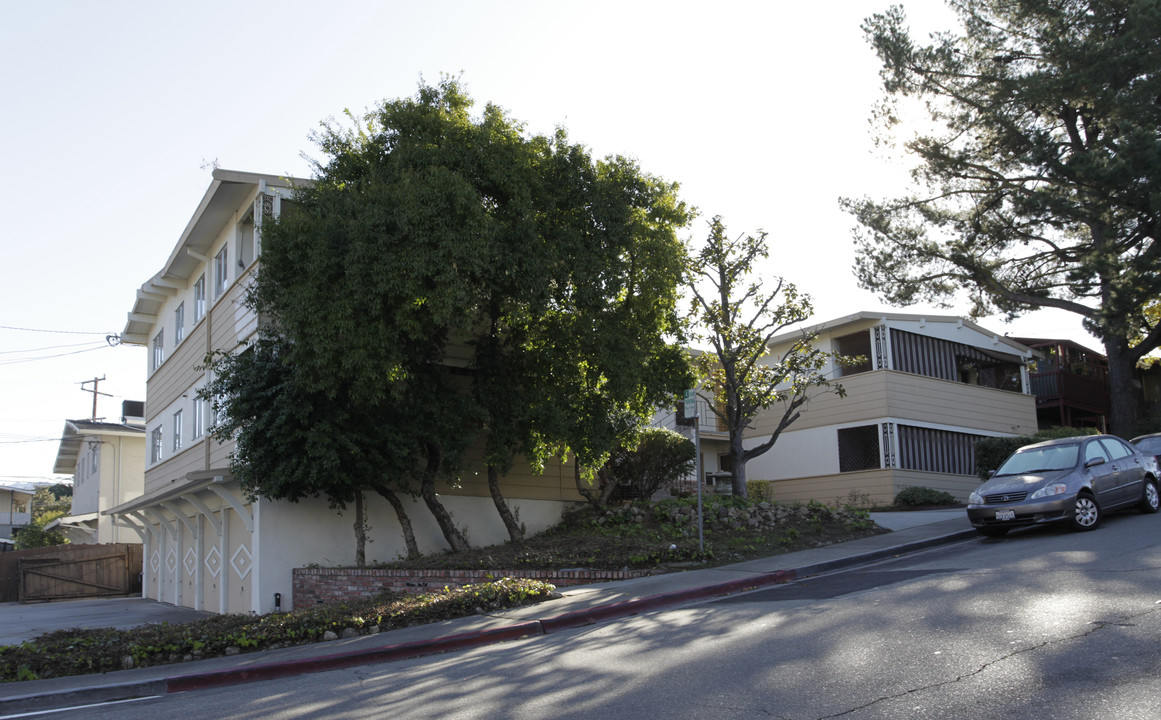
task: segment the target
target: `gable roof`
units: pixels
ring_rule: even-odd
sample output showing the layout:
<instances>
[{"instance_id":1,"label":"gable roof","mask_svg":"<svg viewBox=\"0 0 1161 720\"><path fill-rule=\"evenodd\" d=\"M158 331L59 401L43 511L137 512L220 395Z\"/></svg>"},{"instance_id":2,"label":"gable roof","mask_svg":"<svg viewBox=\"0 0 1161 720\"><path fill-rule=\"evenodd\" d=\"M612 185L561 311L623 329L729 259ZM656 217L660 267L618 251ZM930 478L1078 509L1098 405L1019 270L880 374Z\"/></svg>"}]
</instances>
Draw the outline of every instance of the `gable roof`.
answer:
<instances>
[{"instance_id":1,"label":"gable roof","mask_svg":"<svg viewBox=\"0 0 1161 720\"><path fill-rule=\"evenodd\" d=\"M801 338L803 333L814 334L873 320L879 324L902 323L926 323L949 324L970 329L984 336L990 337L994 343L1005 345L1014 354L1026 357L1035 354L1030 348L1016 340L986 329L970 320L959 316L951 315L937 315L860 311L811 326L781 334L771 338L769 345L773 346Z\"/></svg>"},{"instance_id":2,"label":"gable roof","mask_svg":"<svg viewBox=\"0 0 1161 720\"><path fill-rule=\"evenodd\" d=\"M207 254L225 226L232 220L244 200L256 190L262 193L268 186L289 189L311 181L272 175L214 169L212 182L178 240L161 271L144 283L136 293L136 300L121 337L123 344L147 345L149 334L166 299L187 286L192 274L200 268Z\"/></svg>"},{"instance_id":3,"label":"gable roof","mask_svg":"<svg viewBox=\"0 0 1161 720\"><path fill-rule=\"evenodd\" d=\"M66 420L53 470L56 474L71 474L75 471L77 460L81 451L81 445L86 442L88 436L144 437L145 430L144 426L119 423L110 423L88 420Z\"/></svg>"}]
</instances>

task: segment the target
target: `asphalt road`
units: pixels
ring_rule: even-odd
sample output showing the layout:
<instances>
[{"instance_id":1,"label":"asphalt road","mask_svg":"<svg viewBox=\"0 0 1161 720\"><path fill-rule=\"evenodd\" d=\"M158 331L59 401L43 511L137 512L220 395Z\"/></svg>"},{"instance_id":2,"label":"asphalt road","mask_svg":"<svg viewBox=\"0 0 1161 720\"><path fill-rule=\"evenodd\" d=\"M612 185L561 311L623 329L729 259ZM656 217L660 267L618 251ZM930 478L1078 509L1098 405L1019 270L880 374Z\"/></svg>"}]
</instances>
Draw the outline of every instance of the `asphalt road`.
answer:
<instances>
[{"instance_id":1,"label":"asphalt road","mask_svg":"<svg viewBox=\"0 0 1161 720\"><path fill-rule=\"evenodd\" d=\"M440 656L75 710L56 715L67 718L152 718L163 716L245 719L334 718L846 718L852 720L911 718L961 718L1161 718L1161 516L1131 513L1108 517L1097 532L1077 534L1052 529L1018 532L1000 540L975 540L851 571L542 637Z\"/></svg>"}]
</instances>

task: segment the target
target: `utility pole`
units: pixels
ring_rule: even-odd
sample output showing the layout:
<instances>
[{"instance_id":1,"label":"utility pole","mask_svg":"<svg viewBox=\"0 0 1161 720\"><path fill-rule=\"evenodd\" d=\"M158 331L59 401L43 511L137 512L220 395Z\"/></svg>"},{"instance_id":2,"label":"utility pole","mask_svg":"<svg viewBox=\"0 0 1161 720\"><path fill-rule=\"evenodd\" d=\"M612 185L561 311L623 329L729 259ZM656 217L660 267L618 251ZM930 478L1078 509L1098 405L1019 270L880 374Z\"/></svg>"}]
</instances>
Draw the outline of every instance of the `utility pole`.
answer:
<instances>
[{"instance_id":1,"label":"utility pole","mask_svg":"<svg viewBox=\"0 0 1161 720\"><path fill-rule=\"evenodd\" d=\"M92 414L91 419L94 423L97 419L97 404L98 396L101 395L108 397L113 397L113 395L99 391L99 383L106 380L105 375L100 378L95 377L91 380L81 382L82 392L89 392L93 394ZM90 389L84 386L90 382L94 386Z\"/></svg>"}]
</instances>

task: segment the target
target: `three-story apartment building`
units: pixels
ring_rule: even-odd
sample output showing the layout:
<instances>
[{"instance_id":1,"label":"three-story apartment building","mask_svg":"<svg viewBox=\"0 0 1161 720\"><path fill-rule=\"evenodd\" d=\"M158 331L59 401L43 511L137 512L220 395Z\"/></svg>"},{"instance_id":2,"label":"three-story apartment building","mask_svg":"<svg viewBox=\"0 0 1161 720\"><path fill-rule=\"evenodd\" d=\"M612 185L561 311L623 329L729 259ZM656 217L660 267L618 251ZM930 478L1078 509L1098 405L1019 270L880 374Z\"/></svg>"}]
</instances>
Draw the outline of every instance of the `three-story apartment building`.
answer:
<instances>
[{"instance_id":1,"label":"three-story apartment building","mask_svg":"<svg viewBox=\"0 0 1161 720\"><path fill-rule=\"evenodd\" d=\"M294 184L308 181L217 169L212 182L161 270L140 287L121 339L148 348L144 487L141 495L106 512L139 535L144 545L143 594L161 601L216 612L270 612L277 596L282 610L292 609L292 569L311 564L338 566L355 564L354 513L339 514L322 498L290 502L247 497L229 471L234 443L212 439L211 405L198 396L207 381L206 356L213 352L235 352L257 333L258 319L243 301L260 263L263 224L280 215L292 200ZM557 521L565 504L579 499L571 467L554 465L537 475L525 465L518 466L503 480L504 493L531 533ZM508 537L490 498L482 466L439 488L442 502L477 544L501 543ZM367 545L367 562L392 561L407 552L392 508L376 495L365 499L372 542ZM405 501L422 552L435 552L447 548L436 523L421 501Z\"/></svg>"}]
</instances>

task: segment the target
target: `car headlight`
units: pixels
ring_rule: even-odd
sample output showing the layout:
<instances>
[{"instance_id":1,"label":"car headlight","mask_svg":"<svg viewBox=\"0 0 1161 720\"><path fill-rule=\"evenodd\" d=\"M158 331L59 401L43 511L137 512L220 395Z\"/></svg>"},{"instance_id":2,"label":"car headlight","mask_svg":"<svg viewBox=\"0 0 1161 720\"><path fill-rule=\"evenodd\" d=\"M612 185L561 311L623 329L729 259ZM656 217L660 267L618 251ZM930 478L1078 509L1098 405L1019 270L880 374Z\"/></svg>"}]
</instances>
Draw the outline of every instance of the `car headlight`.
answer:
<instances>
[{"instance_id":1,"label":"car headlight","mask_svg":"<svg viewBox=\"0 0 1161 720\"><path fill-rule=\"evenodd\" d=\"M1067 485L1063 483L1052 483L1034 492L1030 497L1030 499L1037 499L1067 493Z\"/></svg>"},{"instance_id":2,"label":"car headlight","mask_svg":"<svg viewBox=\"0 0 1161 720\"><path fill-rule=\"evenodd\" d=\"M969 504L973 504L980 505L985 504L982 496L976 492L973 491L969 496L968 501Z\"/></svg>"}]
</instances>

